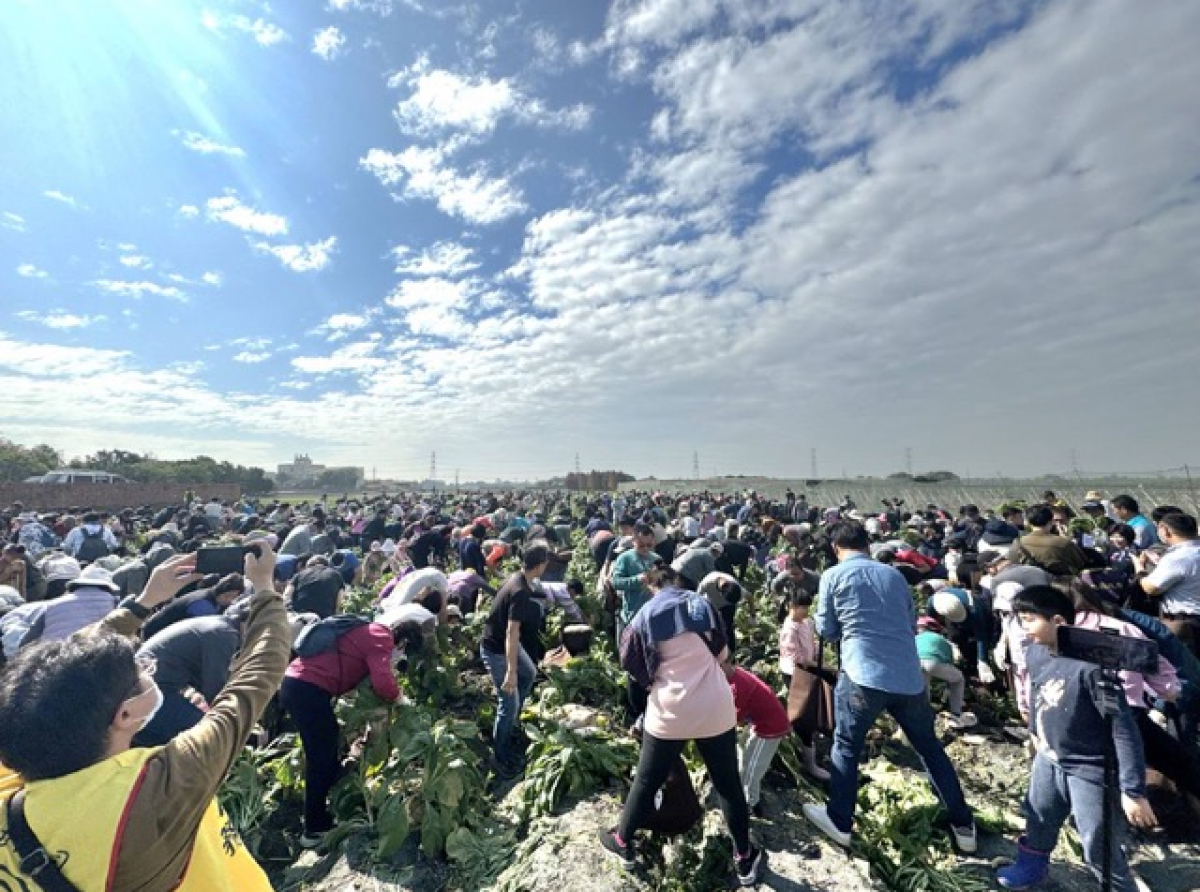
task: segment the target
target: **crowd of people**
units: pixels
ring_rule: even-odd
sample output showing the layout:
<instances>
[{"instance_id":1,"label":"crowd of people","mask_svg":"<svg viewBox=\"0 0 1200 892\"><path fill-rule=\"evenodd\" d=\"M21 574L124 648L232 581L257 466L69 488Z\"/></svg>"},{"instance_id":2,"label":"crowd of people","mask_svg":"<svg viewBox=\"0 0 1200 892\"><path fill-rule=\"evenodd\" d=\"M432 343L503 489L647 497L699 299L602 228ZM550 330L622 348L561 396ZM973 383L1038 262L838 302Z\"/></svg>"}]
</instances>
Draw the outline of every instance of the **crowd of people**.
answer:
<instances>
[{"instance_id":1,"label":"crowd of people","mask_svg":"<svg viewBox=\"0 0 1200 892\"><path fill-rule=\"evenodd\" d=\"M1125 826L1148 827L1157 820L1146 798L1146 766L1159 770L1185 796L1200 797L1200 543L1195 516L1169 505L1144 514L1135 498L1091 492L1075 506L1048 492L1038 503L912 509L893 499L868 512L849 499L824 507L789 491L783 499L715 494L414 493L310 502L187 500L170 507L40 514L17 503L0 516L0 764L0 872L63 876L78 889L256 889L270 886L213 804L215 791L272 698L298 734L307 762L301 846L319 846L334 824L328 802L344 748L333 702L367 681L382 705L403 699L397 677L412 652L437 647L437 628L484 614L477 666L494 685L493 770L501 781L522 775L520 715L547 655L546 617L561 609L571 642L608 641L628 678L624 711L641 745L640 761L618 825L600 831L600 844L626 868L637 864L635 840L688 740L696 743L728 825L739 883L756 883L763 855L751 837L751 816L763 814L760 786L783 739L796 733L805 773L828 788L828 801L803 808L812 824L841 847L852 841L859 769L868 733L885 711L902 728L946 810L953 844L964 854L977 850L975 821L938 727L965 732L980 720L968 707L976 689L1010 697L1029 727L1031 758L1026 831L998 881L1007 888L1029 888L1043 879L1062 824L1073 817L1088 865L1098 873L1106 859L1102 826L1107 811L1117 825L1109 848L1114 890L1136 888L1124 852ZM1058 653L1058 626L1098 629L1156 642L1156 671L1124 671L1112 734L1104 723L1105 683L1098 666ZM736 662L738 615L746 610L777 624L778 688ZM595 591L566 576L580 536L594 561ZM1103 763L1110 745L1118 757L1120 790L1113 810L1104 790ZM342 602L352 586L374 593L370 615L346 614ZM86 808L98 817L86 826L58 820L69 808ZM579 602L587 596L603 607L593 628ZM209 566L223 546L233 545L236 565ZM932 690L943 685L946 715L939 721Z\"/></svg>"}]
</instances>

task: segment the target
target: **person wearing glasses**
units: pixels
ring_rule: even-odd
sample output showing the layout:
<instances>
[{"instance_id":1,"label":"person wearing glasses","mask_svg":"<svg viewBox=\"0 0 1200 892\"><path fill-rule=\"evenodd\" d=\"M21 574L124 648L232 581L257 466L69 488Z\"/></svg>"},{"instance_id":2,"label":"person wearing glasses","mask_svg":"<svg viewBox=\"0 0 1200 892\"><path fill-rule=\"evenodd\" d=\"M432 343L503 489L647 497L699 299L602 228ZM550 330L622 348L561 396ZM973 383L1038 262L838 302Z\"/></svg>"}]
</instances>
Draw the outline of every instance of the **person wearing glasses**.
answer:
<instances>
[{"instance_id":1,"label":"person wearing glasses","mask_svg":"<svg viewBox=\"0 0 1200 892\"><path fill-rule=\"evenodd\" d=\"M273 588L274 553L264 541L259 555L247 555L244 569L254 588L241 651L227 682L201 721L163 747L131 748L132 738L156 716L164 697L145 664L138 666L133 638L147 615L197 578L194 555L177 555L156 568L141 596L128 600L96 624L66 638L42 642L19 651L0 680L0 760L8 771L0 780L0 875L32 889L58 878L80 890L179 890L183 892L269 892L271 884L216 803L216 793L271 696L278 690L290 654L291 636L283 601Z\"/></svg>"}]
</instances>

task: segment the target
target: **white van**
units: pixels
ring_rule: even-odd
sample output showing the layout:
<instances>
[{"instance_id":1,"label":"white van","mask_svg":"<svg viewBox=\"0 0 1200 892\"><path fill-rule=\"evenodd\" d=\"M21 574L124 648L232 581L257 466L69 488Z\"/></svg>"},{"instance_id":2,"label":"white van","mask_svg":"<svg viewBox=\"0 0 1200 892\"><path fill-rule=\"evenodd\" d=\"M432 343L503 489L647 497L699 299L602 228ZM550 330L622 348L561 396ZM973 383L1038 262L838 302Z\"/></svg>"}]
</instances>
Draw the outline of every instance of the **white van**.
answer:
<instances>
[{"instance_id":1,"label":"white van","mask_svg":"<svg viewBox=\"0 0 1200 892\"><path fill-rule=\"evenodd\" d=\"M127 479L122 476L105 472L74 469L63 469L49 472L43 475L38 482L45 484L101 483L128 483Z\"/></svg>"}]
</instances>

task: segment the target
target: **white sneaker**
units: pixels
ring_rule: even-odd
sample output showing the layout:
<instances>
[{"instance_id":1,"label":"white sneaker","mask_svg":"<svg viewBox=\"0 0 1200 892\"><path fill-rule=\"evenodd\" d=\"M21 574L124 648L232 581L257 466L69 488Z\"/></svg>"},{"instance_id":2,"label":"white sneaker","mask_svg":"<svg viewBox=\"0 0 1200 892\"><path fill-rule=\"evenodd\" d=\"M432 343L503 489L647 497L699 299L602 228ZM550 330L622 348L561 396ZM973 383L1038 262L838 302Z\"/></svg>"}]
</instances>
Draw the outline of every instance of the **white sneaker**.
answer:
<instances>
[{"instance_id":1,"label":"white sneaker","mask_svg":"<svg viewBox=\"0 0 1200 892\"><path fill-rule=\"evenodd\" d=\"M976 827L973 823L966 827L951 826L952 834L956 845L960 851L966 854L973 854L978 850Z\"/></svg>"},{"instance_id":2,"label":"white sneaker","mask_svg":"<svg viewBox=\"0 0 1200 892\"><path fill-rule=\"evenodd\" d=\"M963 730L974 727L978 724L978 719L972 712L964 712L958 715L951 715L949 719L949 726L955 730Z\"/></svg>"},{"instance_id":3,"label":"white sneaker","mask_svg":"<svg viewBox=\"0 0 1200 892\"><path fill-rule=\"evenodd\" d=\"M833 841L843 847L849 847L851 840L851 833L840 831L828 815L826 806L814 804L804 804L803 812L807 819L817 827Z\"/></svg>"}]
</instances>

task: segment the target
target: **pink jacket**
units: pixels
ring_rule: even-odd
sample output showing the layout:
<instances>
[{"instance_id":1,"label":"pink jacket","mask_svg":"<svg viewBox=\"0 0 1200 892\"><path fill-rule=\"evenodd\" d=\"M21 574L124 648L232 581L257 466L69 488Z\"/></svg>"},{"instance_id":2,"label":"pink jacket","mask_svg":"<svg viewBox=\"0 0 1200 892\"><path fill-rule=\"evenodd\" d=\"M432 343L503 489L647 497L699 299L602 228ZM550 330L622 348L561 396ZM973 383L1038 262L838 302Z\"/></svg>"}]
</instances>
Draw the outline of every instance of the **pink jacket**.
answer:
<instances>
[{"instance_id":1,"label":"pink jacket","mask_svg":"<svg viewBox=\"0 0 1200 892\"><path fill-rule=\"evenodd\" d=\"M795 623L790 616L785 620L780 633L780 671L788 675L794 674L796 668L816 664L817 646L812 619L808 618L800 623Z\"/></svg>"}]
</instances>

